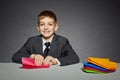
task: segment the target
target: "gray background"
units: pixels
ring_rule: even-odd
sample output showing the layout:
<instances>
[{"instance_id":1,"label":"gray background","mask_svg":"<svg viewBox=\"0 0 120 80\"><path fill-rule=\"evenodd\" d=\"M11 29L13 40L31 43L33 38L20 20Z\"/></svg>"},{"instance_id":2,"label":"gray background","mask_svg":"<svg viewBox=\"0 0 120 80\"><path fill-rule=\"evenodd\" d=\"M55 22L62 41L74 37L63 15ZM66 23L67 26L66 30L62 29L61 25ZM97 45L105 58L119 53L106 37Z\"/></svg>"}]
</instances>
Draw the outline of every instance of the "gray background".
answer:
<instances>
[{"instance_id":1,"label":"gray background","mask_svg":"<svg viewBox=\"0 0 120 80\"><path fill-rule=\"evenodd\" d=\"M11 62L11 58L14 53L18 50L19 50L29 37L39 34L36 28L37 22L37 16L41 11L46 9L54 11L56 13L58 20L59 29L57 33L64 36L68 38L72 46L80 57L81 62L85 61L88 56L99 57L105 57L109 58L114 61L119 62L120 62L120 35L119 37L120 31L120 1L118 0L1 0L0 3L0 62Z\"/></svg>"}]
</instances>

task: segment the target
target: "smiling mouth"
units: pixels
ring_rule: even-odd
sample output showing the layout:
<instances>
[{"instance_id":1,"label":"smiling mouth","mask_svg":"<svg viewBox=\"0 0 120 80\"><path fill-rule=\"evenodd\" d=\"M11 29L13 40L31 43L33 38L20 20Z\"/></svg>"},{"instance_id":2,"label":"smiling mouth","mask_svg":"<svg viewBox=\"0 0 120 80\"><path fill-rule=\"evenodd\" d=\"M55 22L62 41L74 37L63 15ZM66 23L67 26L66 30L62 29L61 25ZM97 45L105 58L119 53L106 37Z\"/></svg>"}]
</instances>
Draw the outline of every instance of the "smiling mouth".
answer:
<instances>
[{"instance_id":1,"label":"smiling mouth","mask_svg":"<svg viewBox=\"0 0 120 80\"><path fill-rule=\"evenodd\" d=\"M49 33L51 31L42 31L45 33Z\"/></svg>"}]
</instances>

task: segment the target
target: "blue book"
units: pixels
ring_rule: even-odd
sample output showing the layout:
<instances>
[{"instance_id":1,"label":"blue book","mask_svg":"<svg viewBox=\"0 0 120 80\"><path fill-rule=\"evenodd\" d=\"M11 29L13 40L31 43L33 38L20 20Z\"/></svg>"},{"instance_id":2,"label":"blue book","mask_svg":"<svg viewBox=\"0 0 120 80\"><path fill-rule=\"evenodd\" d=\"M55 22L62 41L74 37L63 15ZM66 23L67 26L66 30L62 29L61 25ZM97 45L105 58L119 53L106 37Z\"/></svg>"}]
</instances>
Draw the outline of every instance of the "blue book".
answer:
<instances>
[{"instance_id":1,"label":"blue book","mask_svg":"<svg viewBox=\"0 0 120 80\"><path fill-rule=\"evenodd\" d=\"M107 71L107 69L101 67L93 64L92 63L84 62L83 61L83 65L86 66L100 70L105 71Z\"/></svg>"}]
</instances>

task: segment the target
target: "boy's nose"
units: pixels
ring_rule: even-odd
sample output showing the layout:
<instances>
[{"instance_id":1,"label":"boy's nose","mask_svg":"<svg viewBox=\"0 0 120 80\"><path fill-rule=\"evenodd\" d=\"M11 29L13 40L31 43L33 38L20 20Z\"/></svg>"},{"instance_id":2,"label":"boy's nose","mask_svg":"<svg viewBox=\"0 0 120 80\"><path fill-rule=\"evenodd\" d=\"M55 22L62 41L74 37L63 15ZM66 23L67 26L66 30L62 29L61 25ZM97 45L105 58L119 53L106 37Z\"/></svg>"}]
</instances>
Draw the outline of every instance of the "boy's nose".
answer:
<instances>
[{"instance_id":1,"label":"boy's nose","mask_svg":"<svg viewBox=\"0 0 120 80\"><path fill-rule=\"evenodd\" d=\"M48 29L48 26L46 25L45 24L44 29Z\"/></svg>"}]
</instances>

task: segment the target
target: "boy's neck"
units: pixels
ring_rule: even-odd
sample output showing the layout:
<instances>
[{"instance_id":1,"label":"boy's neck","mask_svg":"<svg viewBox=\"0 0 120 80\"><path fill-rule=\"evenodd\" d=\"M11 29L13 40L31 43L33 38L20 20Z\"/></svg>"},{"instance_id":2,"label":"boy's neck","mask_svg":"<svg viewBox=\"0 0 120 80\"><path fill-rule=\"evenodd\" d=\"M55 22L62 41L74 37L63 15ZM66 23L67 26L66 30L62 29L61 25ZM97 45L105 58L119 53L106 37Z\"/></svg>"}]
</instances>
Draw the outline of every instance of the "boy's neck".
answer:
<instances>
[{"instance_id":1,"label":"boy's neck","mask_svg":"<svg viewBox=\"0 0 120 80\"><path fill-rule=\"evenodd\" d=\"M42 37L45 42L51 42L53 38L54 35L53 34L50 38L46 38Z\"/></svg>"}]
</instances>

